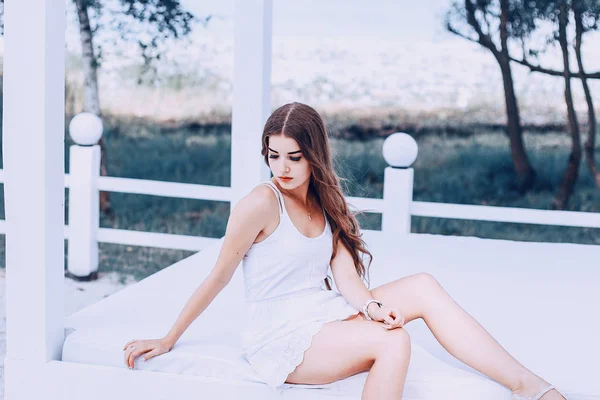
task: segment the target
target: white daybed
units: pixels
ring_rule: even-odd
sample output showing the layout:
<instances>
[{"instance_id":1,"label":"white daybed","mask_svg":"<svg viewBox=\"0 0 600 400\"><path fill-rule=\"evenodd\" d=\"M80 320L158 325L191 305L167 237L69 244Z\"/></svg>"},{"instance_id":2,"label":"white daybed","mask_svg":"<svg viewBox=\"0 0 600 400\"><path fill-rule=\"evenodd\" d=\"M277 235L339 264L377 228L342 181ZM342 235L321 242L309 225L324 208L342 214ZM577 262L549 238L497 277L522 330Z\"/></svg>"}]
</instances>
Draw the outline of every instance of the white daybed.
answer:
<instances>
[{"instance_id":1,"label":"white daybed","mask_svg":"<svg viewBox=\"0 0 600 400\"><path fill-rule=\"evenodd\" d=\"M418 234L390 237L379 232L367 231L364 236L375 256L371 271L371 288L391 280L419 272L428 272L435 276L451 295L493 335L512 354L526 366L563 390L570 400L600 399L600 356L598 310L600 303L600 247L583 245L532 243ZM173 373L185 378L185 388L175 397L184 398L269 399L275 396L258 378L240 354L238 333L243 323L243 275L241 265L232 280L209 307L189 328L170 352L143 363L137 360L135 370L129 371L124 364L122 346L130 339L160 337L168 331L186 301L214 265L222 242L214 245L139 282L67 318L62 361L124 368L134 377L138 374L154 374L156 381ZM405 326L412 338L413 349L404 395L404 399L492 399L509 399L509 391L453 358L438 343L420 319ZM359 399L367 373L362 373L338 382L326 385L286 385L281 398L294 399ZM101 398L102 387L110 382L92 382L99 387L89 389Z\"/></svg>"}]
</instances>

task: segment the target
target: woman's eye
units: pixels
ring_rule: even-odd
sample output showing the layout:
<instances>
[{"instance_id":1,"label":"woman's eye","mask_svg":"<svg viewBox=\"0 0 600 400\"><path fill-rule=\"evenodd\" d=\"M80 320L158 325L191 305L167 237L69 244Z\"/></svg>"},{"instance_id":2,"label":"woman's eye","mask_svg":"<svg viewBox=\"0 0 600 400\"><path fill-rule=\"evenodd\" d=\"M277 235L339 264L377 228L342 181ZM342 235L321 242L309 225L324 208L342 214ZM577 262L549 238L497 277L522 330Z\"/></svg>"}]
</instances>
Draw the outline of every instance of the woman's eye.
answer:
<instances>
[{"instance_id":1,"label":"woman's eye","mask_svg":"<svg viewBox=\"0 0 600 400\"><path fill-rule=\"evenodd\" d=\"M296 162L300 161L302 157L290 157L290 160ZM277 159L280 157L276 155L270 155L269 158L272 159Z\"/></svg>"}]
</instances>

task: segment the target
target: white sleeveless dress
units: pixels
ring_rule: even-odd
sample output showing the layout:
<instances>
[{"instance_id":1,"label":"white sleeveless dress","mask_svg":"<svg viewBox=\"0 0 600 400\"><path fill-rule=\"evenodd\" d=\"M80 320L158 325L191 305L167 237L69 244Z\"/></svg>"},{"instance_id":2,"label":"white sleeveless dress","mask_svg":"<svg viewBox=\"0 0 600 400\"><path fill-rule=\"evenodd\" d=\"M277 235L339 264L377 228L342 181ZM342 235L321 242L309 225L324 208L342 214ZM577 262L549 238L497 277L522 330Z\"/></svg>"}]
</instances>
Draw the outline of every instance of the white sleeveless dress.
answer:
<instances>
[{"instance_id":1,"label":"white sleeveless dress","mask_svg":"<svg viewBox=\"0 0 600 400\"><path fill-rule=\"evenodd\" d=\"M245 320L241 338L243 355L257 374L277 393L281 393L287 376L303 361L304 353L311 345L313 337L325 323L336 320L342 320L359 312L356 308L345 300L338 292L327 290L324 283L328 270L333 248L331 228L324 211L325 225L323 233L318 237L310 238L300 233L288 216L282 195L277 186L270 181L263 182L274 191L279 203L279 224L275 231L263 241L252 245L242 260L245 289Z\"/></svg>"}]
</instances>

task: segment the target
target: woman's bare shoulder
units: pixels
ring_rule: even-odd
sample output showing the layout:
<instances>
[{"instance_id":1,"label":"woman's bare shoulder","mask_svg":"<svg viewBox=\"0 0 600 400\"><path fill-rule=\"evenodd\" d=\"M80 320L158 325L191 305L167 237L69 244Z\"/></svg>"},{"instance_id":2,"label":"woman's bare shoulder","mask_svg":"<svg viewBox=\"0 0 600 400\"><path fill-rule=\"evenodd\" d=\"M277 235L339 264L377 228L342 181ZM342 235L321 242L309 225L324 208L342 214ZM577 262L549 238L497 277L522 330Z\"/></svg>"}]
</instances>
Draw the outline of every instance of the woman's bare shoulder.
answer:
<instances>
[{"instance_id":1,"label":"woman's bare shoulder","mask_svg":"<svg viewBox=\"0 0 600 400\"><path fill-rule=\"evenodd\" d=\"M271 215L273 210L278 208L278 201L272 189L263 184L259 184L253 188L250 192L237 203L234 209L239 209L237 212L259 214L262 218Z\"/></svg>"},{"instance_id":2,"label":"woman's bare shoulder","mask_svg":"<svg viewBox=\"0 0 600 400\"><path fill-rule=\"evenodd\" d=\"M229 282L236 268L261 231L270 223L276 214L272 209L276 206L277 200L274 194L268 194L272 190L263 185L259 185L254 188L245 196L238 201L234 206L228 219L226 231L217 263L215 266L217 276L220 276L219 280L225 282Z\"/></svg>"}]
</instances>

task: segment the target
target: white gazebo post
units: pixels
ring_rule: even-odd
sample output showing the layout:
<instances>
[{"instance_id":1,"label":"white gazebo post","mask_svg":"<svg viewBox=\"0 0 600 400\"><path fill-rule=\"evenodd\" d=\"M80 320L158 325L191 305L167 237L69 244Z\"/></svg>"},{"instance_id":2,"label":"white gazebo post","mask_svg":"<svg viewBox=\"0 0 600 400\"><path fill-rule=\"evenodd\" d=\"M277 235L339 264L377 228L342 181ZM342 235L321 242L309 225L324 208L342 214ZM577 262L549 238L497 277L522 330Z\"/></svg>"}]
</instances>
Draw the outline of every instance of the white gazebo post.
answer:
<instances>
[{"instance_id":1,"label":"white gazebo post","mask_svg":"<svg viewBox=\"0 0 600 400\"><path fill-rule=\"evenodd\" d=\"M69 227L67 276L76 280L85 281L97 279L98 259L98 247L97 236L99 225L99 199L98 180L100 173L100 163L101 153L100 146L96 144L102 136L103 128L101 118L91 113L81 113L74 117L69 125L69 133L76 145L70 146L69 223Z\"/></svg>"},{"instance_id":2,"label":"white gazebo post","mask_svg":"<svg viewBox=\"0 0 600 400\"><path fill-rule=\"evenodd\" d=\"M270 112L271 47L272 35L272 0L236 0L234 14L234 65L231 158L231 181L232 195L231 208L256 185L269 178L269 170L260 154L262 130Z\"/></svg>"},{"instance_id":3,"label":"white gazebo post","mask_svg":"<svg viewBox=\"0 0 600 400\"><path fill-rule=\"evenodd\" d=\"M65 29L65 0L6 0L4 4L4 40L3 149L5 180L7 293L7 354L5 360L5 396L7 400L30 399L40 395L35 379L41 367L50 360L60 360L64 338L64 133Z\"/></svg>"},{"instance_id":4,"label":"white gazebo post","mask_svg":"<svg viewBox=\"0 0 600 400\"><path fill-rule=\"evenodd\" d=\"M411 206L413 195L414 170L410 167L416 159L418 154L418 147L416 142L409 134L399 132L388 136L384 142L383 149L383 157L390 166L385 169L384 174L384 191L383 196L384 204L384 208L382 216L382 231L385 233L395 233L406 234L410 233L411 225Z\"/></svg>"}]
</instances>

